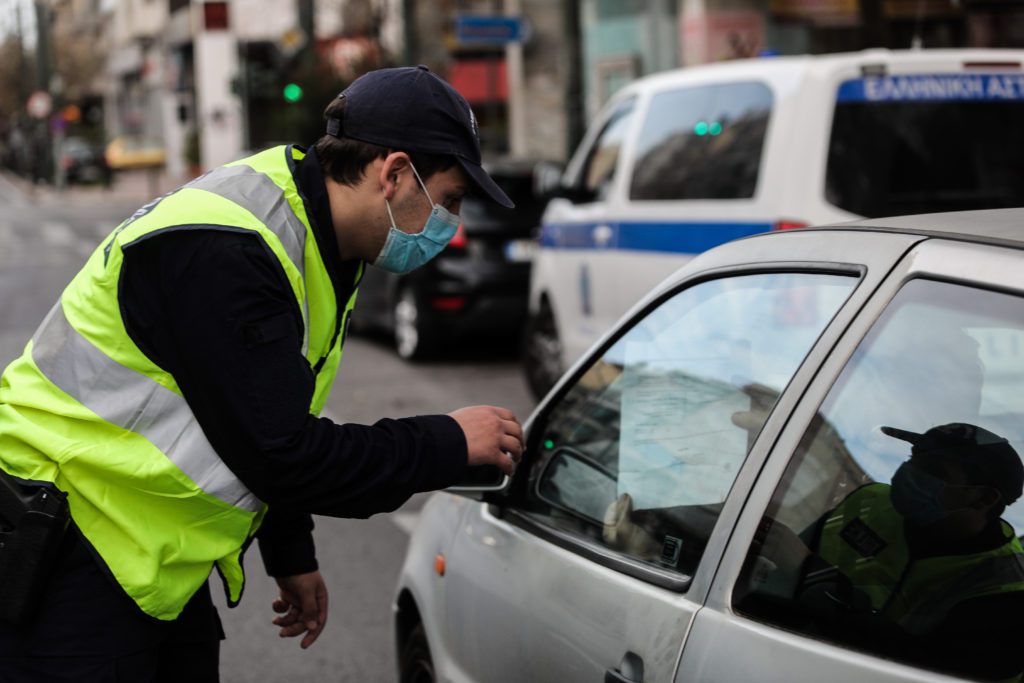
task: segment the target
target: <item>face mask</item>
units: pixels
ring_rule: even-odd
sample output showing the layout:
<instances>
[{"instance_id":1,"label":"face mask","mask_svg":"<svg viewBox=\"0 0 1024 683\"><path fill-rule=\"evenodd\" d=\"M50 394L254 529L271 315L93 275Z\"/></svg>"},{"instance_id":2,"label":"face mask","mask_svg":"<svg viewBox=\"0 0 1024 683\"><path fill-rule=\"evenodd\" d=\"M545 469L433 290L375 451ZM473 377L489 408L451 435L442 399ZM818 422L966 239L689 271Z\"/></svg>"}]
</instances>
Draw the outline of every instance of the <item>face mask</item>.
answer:
<instances>
[{"instance_id":1,"label":"face mask","mask_svg":"<svg viewBox=\"0 0 1024 683\"><path fill-rule=\"evenodd\" d=\"M458 216L452 214L445 208L433 202L424 184L415 168L411 166L417 180L432 205L432 210L421 231L414 234L405 233L397 228L390 206L386 199L386 206L392 225L384 246L374 262L375 266L397 274L404 274L424 265L440 253L455 235L460 221Z\"/></svg>"},{"instance_id":2,"label":"face mask","mask_svg":"<svg viewBox=\"0 0 1024 683\"><path fill-rule=\"evenodd\" d=\"M890 495L894 507L912 526L925 527L938 522L950 514L940 501L946 484L943 480L904 463L898 468L893 477Z\"/></svg>"}]
</instances>

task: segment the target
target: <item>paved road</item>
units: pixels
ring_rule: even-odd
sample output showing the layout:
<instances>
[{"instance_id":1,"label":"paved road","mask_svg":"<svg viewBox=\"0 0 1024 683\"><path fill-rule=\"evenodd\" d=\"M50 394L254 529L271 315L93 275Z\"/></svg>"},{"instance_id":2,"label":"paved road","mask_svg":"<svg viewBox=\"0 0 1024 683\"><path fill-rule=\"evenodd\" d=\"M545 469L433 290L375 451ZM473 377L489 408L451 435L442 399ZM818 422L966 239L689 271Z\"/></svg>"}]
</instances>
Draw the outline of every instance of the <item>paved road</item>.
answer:
<instances>
[{"instance_id":1,"label":"paved road","mask_svg":"<svg viewBox=\"0 0 1024 683\"><path fill-rule=\"evenodd\" d=\"M341 681L394 681L395 660L390 639L390 600L407 541L425 497L419 495L395 513L364 520L317 519L318 557L330 591L331 607L328 628L311 650L301 651L296 640L280 640L271 624L270 603L277 587L264 576L256 548L245 558L249 579L243 603L234 610L220 609L228 639L223 643L221 672L224 683L238 683L292 680ZM147 197L134 192L73 192L60 197L46 191L29 195L24 186L0 174L0 322L0 368L20 353L27 339L98 241ZM328 415L341 422L371 423L379 418L449 411L465 405L487 403L508 406L524 419L532 405L514 358L474 357L468 360L416 365L403 364L384 343L355 337L348 342L335 391L327 405ZM214 594L218 600L223 593L215 579Z\"/></svg>"}]
</instances>

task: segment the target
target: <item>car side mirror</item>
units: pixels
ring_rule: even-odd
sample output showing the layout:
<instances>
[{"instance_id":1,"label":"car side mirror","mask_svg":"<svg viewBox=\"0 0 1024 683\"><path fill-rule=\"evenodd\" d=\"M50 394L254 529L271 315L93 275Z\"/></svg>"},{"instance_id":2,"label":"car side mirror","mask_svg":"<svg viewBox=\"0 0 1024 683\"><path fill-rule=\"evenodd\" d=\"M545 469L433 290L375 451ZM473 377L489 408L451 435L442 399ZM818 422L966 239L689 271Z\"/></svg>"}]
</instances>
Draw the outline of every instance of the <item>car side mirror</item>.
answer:
<instances>
[{"instance_id":1,"label":"car side mirror","mask_svg":"<svg viewBox=\"0 0 1024 683\"><path fill-rule=\"evenodd\" d=\"M560 447L548 460L538 480L537 497L552 506L598 524L602 524L606 510L618 497L618 484L616 475L607 468L586 454L568 447Z\"/></svg>"},{"instance_id":2,"label":"car side mirror","mask_svg":"<svg viewBox=\"0 0 1024 683\"><path fill-rule=\"evenodd\" d=\"M552 161L540 161L534 166L533 175L533 192L535 196L543 200L549 200L553 198L566 196L566 190L561 183L565 168L562 164Z\"/></svg>"},{"instance_id":3,"label":"car side mirror","mask_svg":"<svg viewBox=\"0 0 1024 683\"><path fill-rule=\"evenodd\" d=\"M509 479L498 467L490 465L468 467L461 480L453 486L449 487L446 491L478 498L478 494L502 490L507 486Z\"/></svg>"}]
</instances>

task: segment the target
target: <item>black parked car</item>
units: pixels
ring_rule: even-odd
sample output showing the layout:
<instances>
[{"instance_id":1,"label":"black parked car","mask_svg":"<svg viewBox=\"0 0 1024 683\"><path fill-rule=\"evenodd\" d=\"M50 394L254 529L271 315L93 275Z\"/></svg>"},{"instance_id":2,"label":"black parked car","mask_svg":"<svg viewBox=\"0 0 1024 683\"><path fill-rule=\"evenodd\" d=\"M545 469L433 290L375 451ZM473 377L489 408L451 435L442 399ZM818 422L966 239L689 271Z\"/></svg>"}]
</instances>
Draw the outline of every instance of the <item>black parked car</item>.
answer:
<instances>
[{"instance_id":1,"label":"black parked car","mask_svg":"<svg viewBox=\"0 0 1024 683\"><path fill-rule=\"evenodd\" d=\"M393 334L398 355L407 359L419 359L437 353L446 343L477 337L519 339L526 315L531 257L536 244L535 235L545 203L533 195L533 162L507 160L486 165L489 173L515 203L515 209L507 209L470 195L463 200L460 213L462 222L456 235L446 249L427 265L402 277L376 268L368 268L360 287L359 302L353 318L353 330L379 330Z\"/></svg>"},{"instance_id":2,"label":"black parked car","mask_svg":"<svg viewBox=\"0 0 1024 683\"><path fill-rule=\"evenodd\" d=\"M103 148L79 137L68 137L62 141L60 148L60 161L68 184L86 184L101 183L108 186L111 181L111 170L106 160Z\"/></svg>"}]
</instances>

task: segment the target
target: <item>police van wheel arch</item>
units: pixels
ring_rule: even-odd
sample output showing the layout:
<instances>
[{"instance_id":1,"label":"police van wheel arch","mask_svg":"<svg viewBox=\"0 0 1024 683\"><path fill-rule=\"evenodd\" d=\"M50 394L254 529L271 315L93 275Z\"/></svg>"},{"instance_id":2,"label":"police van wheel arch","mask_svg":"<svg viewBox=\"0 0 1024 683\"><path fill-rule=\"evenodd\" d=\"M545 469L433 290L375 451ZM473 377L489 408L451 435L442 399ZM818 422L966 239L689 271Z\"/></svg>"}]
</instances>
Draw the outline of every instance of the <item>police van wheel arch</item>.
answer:
<instances>
[{"instance_id":1,"label":"police van wheel arch","mask_svg":"<svg viewBox=\"0 0 1024 683\"><path fill-rule=\"evenodd\" d=\"M552 388L564 371L562 355L562 346L553 312L546 295L542 295L537 311L529 316L525 327L523 343L523 365L528 385L534 397L539 400Z\"/></svg>"}]
</instances>

